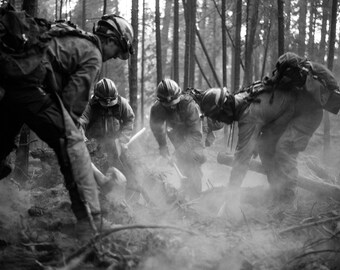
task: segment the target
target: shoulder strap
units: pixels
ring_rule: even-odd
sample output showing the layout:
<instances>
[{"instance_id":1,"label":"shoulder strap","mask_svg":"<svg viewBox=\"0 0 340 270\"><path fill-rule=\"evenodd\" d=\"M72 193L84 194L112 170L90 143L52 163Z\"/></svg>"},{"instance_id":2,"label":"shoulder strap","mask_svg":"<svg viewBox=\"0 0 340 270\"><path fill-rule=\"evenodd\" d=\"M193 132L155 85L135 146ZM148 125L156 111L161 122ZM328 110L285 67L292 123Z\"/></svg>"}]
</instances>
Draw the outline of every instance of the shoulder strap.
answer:
<instances>
[{"instance_id":1,"label":"shoulder strap","mask_svg":"<svg viewBox=\"0 0 340 270\"><path fill-rule=\"evenodd\" d=\"M74 24L70 22L61 21L57 21L56 23L52 25L50 30L48 31L48 35L53 37L74 36L87 39L97 46L98 49L102 48L101 47L99 38L95 35L89 32L87 32L79 28Z\"/></svg>"}]
</instances>

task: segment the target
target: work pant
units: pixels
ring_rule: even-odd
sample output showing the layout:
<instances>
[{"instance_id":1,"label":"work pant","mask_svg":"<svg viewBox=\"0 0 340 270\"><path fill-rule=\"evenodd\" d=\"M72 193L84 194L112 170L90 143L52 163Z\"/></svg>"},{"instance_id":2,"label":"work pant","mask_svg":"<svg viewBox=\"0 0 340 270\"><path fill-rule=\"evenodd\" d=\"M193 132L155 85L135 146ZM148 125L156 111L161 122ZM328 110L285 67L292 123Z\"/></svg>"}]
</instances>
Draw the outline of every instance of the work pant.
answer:
<instances>
[{"instance_id":1,"label":"work pant","mask_svg":"<svg viewBox=\"0 0 340 270\"><path fill-rule=\"evenodd\" d=\"M75 125L73 121L56 96L48 94L36 87L17 90L13 89L6 92L6 96L0 101L0 161L4 161L14 147L14 138L20 131L23 124L25 124L33 131L55 151L60 167L65 179L66 186L69 192L72 205L72 209L77 219L82 219L87 217L87 213L85 203L87 203L93 216L100 214L100 208L98 196L98 191L91 166L91 160L81 134Z\"/></svg>"},{"instance_id":2,"label":"work pant","mask_svg":"<svg viewBox=\"0 0 340 270\"><path fill-rule=\"evenodd\" d=\"M280 127L268 127L261 135L258 148L262 163L264 165L268 178L268 180L273 190L274 194L278 195L277 198L286 198L294 195L294 190L296 186L298 177L297 160L298 154L305 150L313 134L320 124L323 116L323 111L321 107L317 105L309 94L303 91L297 93L297 97L294 114L292 118L284 128Z\"/></svg>"}]
</instances>

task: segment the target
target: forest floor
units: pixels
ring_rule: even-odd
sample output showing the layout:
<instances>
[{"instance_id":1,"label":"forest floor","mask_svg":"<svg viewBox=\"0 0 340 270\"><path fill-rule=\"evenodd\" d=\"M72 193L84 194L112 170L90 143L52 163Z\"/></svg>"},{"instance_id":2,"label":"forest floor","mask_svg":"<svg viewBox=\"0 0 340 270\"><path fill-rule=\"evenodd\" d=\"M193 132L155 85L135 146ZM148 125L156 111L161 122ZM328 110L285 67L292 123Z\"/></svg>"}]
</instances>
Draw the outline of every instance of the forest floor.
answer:
<instances>
[{"instance_id":1,"label":"forest floor","mask_svg":"<svg viewBox=\"0 0 340 270\"><path fill-rule=\"evenodd\" d=\"M97 237L84 248L74 236L73 228L75 220L71 211L67 191L59 178L47 178L38 161L33 159L30 167L29 180L25 181L9 177L0 182L0 269L5 270L34 269L166 269L226 269L230 270L271 269L340 269L340 229L339 216L340 202L332 198L320 198L309 192L299 189L297 197L297 211L273 210L268 203L268 185L264 176L253 172L248 173L242 187L241 209L243 217L242 221L236 224L223 215L217 215L224 201L225 191L231 168L217 163L216 158L218 152L226 149L223 138L219 132L217 142L206 151L209 160L203 165L204 176L203 183L204 190L199 198L189 201L178 194L179 183L178 176L173 168L158 156L157 149L151 134L146 135L142 144L148 147L135 146L130 149L140 161L143 173L140 180L155 205L149 205L141 196L132 200L108 196L106 219L120 226L140 224L138 228L130 226L100 239ZM307 149L299 158L299 172L307 177L316 177L306 165L309 159L320 160L322 140L320 135L316 134ZM332 175L338 175L340 166L340 140L339 135L332 137L332 149L329 165L325 169ZM152 228L155 224L163 228Z\"/></svg>"}]
</instances>

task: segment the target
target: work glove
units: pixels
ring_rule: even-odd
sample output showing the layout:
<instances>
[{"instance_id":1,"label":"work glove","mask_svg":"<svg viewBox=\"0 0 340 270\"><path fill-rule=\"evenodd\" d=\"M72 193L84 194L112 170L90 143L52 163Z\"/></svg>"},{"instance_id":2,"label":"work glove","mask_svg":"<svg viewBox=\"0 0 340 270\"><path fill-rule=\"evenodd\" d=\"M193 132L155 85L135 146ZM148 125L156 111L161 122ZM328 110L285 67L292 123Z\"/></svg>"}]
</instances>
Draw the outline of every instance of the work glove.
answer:
<instances>
[{"instance_id":1,"label":"work glove","mask_svg":"<svg viewBox=\"0 0 340 270\"><path fill-rule=\"evenodd\" d=\"M167 159L170 157L170 153L168 148L165 144L165 146L161 146L159 149L159 152L161 156Z\"/></svg>"}]
</instances>

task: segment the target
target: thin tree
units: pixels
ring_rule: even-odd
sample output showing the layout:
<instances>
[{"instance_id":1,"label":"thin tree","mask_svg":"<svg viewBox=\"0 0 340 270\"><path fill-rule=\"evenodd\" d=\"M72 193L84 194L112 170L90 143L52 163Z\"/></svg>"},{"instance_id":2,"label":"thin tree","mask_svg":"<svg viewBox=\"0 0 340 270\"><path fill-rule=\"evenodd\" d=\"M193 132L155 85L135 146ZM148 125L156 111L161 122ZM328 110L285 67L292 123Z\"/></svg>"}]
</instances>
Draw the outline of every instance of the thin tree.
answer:
<instances>
[{"instance_id":1,"label":"thin tree","mask_svg":"<svg viewBox=\"0 0 340 270\"><path fill-rule=\"evenodd\" d=\"M307 50L309 58L314 56L314 47L315 41L314 34L315 36L316 19L316 15L317 11L316 6L316 2L317 1L313 0L310 2L309 15L310 13L309 19L309 23L308 45L308 49Z\"/></svg>"},{"instance_id":2,"label":"thin tree","mask_svg":"<svg viewBox=\"0 0 340 270\"><path fill-rule=\"evenodd\" d=\"M103 0L103 14L104 16L107 12L107 0Z\"/></svg>"},{"instance_id":3,"label":"thin tree","mask_svg":"<svg viewBox=\"0 0 340 270\"><path fill-rule=\"evenodd\" d=\"M299 11L298 28L299 32L298 47L298 54L303 57L304 57L306 50L306 28L307 8L307 1L305 0L299 0Z\"/></svg>"},{"instance_id":4,"label":"thin tree","mask_svg":"<svg viewBox=\"0 0 340 270\"><path fill-rule=\"evenodd\" d=\"M320 41L318 49L318 61L322 63L325 63L326 45L326 39L327 29L329 17L329 3L332 1L327 0L323 0L322 5L322 13L323 11L322 17L321 34Z\"/></svg>"},{"instance_id":5,"label":"thin tree","mask_svg":"<svg viewBox=\"0 0 340 270\"><path fill-rule=\"evenodd\" d=\"M284 30L284 0L277 0L278 10L278 54L279 56L283 54L284 52L284 37L285 33Z\"/></svg>"},{"instance_id":6,"label":"thin tree","mask_svg":"<svg viewBox=\"0 0 340 270\"><path fill-rule=\"evenodd\" d=\"M173 37L173 78L178 84L179 82L179 0L174 0L174 18Z\"/></svg>"},{"instance_id":7,"label":"thin tree","mask_svg":"<svg viewBox=\"0 0 340 270\"><path fill-rule=\"evenodd\" d=\"M86 21L86 0L82 0L82 29L85 29Z\"/></svg>"},{"instance_id":8,"label":"thin tree","mask_svg":"<svg viewBox=\"0 0 340 270\"><path fill-rule=\"evenodd\" d=\"M169 46L168 47L169 41L169 31L171 19L172 0L167 0L166 3L163 20L162 27L161 35L162 43L161 41L162 47L162 69L164 74L167 74L167 71L170 69L167 69L167 53Z\"/></svg>"},{"instance_id":9,"label":"thin tree","mask_svg":"<svg viewBox=\"0 0 340 270\"><path fill-rule=\"evenodd\" d=\"M333 68L334 58L334 48L335 44L336 28L337 18L338 0L332 0L332 9L330 23L330 24L329 47L327 59L327 65L330 70L334 69ZM329 153L330 151L330 124L329 113L325 111L324 118L324 151L323 156L324 154L324 160L326 161Z\"/></svg>"},{"instance_id":10,"label":"thin tree","mask_svg":"<svg viewBox=\"0 0 340 270\"><path fill-rule=\"evenodd\" d=\"M252 82L253 72L253 50L254 44L253 46L255 39L256 27L258 20L258 14L259 0L253 0L248 2L249 6L249 19L247 25L247 36L245 48L245 65L243 85L248 85Z\"/></svg>"},{"instance_id":11,"label":"thin tree","mask_svg":"<svg viewBox=\"0 0 340 270\"><path fill-rule=\"evenodd\" d=\"M144 85L145 65L145 30L146 16L145 7L146 5L145 0L143 0L143 5L142 10L143 8L142 15L142 41L141 62L141 78L140 82L141 88L141 125L144 126Z\"/></svg>"},{"instance_id":12,"label":"thin tree","mask_svg":"<svg viewBox=\"0 0 340 270\"><path fill-rule=\"evenodd\" d=\"M156 52L157 70L157 84L161 81L163 77L162 68L162 58L161 41L160 22L160 11L159 0L156 0L155 20L156 28Z\"/></svg>"},{"instance_id":13,"label":"thin tree","mask_svg":"<svg viewBox=\"0 0 340 270\"><path fill-rule=\"evenodd\" d=\"M227 48L226 29L226 0L222 0L221 12L222 14L221 18L222 28L222 76L223 86L227 86Z\"/></svg>"},{"instance_id":14,"label":"thin tree","mask_svg":"<svg viewBox=\"0 0 340 270\"><path fill-rule=\"evenodd\" d=\"M242 14L242 0L236 0L235 21L235 39L234 37L235 44L233 58L233 72L232 81L233 79L232 86L233 92L237 91L239 89L240 79L240 67L241 47L241 34Z\"/></svg>"},{"instance_id":15,"label":"thin tree","mask_svg":"<svg viewBox=\"0 0 340 270\"><path fill-rule=\"evenodd\" d=\"M135 53L131 55L131 60L129 63L129 92L130 104L137 118L138 110L137 96L138 88L137 74L138 72L138 40L139 39L135 38L132 44L135 50ZM134 1L132 0L131 17L131 24L134 30L135 35L139 34L138 33L138 1Z\"/></svg>"},{"instance_id":16,"label":"thin tree","mask_svg":"<svg viewBox=\"0 0 340 270\"><path fill-rule=\"evenodd\" d=\"M63 0L60 0L59 11L59 20L63 19L62 18L63 3Z\"/></svg>"}]
</instances>

